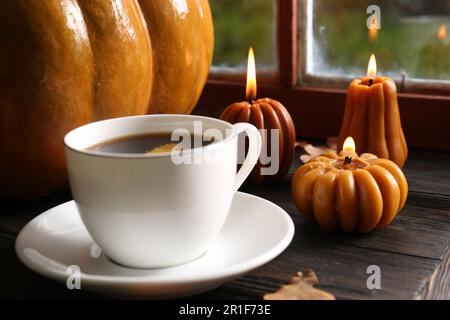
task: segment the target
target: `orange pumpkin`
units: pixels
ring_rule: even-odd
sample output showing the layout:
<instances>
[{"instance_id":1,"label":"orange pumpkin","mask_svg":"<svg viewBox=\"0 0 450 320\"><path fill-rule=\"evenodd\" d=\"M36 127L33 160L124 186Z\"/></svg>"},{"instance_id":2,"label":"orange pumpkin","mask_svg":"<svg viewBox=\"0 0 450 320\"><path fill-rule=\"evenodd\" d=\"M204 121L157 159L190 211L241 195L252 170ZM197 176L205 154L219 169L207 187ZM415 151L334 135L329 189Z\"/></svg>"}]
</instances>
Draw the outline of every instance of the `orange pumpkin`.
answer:
<instances>
[{"instance_id":1,"label":"orange pumpkin","mask_svg":"<svg viewBox=\"0 0 450 320\"><path fill-rule=\"evenodd\" d=\"M162 1L158 0L18 0L2 2L0 12L0 118L0 196L30 198L47 194L65 185L66 175L62 144L63 136L72 129L92 121L114 117L150 113L190 113L198 100L209 71L213 48L213 30L210 9L207 0Z\"/></svg>"},{"instance_id":2,"label":"orange pumpkin","mask_svg":"<svg viewBox=\"0 0 450 320\"><path fill-rule=\"evenodd\" d=\"M390 223L404 206L408 192L408 186L405 176L399 167L392 161L379 158L372 154L365 153L360 156L350 150L344 150L338 155L332 152L311 159L296 171L292 181L292 196L299 211L308 219L316 223L325 230L330 231L341 229L347 232L356 231L365 233L377 228L382 228Z\"/></svg>"},{"instance_id":3,"label":"orange pumpkin","mask_svg":"<svg viewBox=\"0 0 450 320\"><path fill-rule=\"evenodd\" d=\"M261 137L264 145L263 150L271 150L272 139L270 130L275 129L279 130L278 142L279 150L279 167L277 173L273 175L262 175L261 170L265 165L259 161L256 165L249 177L248 181L254 184L269 183L278 182L286 176L292 163L295 152L295 147L296 133L293 121L287 109L279 102L272 99L265 98L253 101L250 103L246 101L232 104L223 111L220 118L231 123L246 122L253 124L257 129L268 129L267 135Z\"/></svg>"}]
</instances>

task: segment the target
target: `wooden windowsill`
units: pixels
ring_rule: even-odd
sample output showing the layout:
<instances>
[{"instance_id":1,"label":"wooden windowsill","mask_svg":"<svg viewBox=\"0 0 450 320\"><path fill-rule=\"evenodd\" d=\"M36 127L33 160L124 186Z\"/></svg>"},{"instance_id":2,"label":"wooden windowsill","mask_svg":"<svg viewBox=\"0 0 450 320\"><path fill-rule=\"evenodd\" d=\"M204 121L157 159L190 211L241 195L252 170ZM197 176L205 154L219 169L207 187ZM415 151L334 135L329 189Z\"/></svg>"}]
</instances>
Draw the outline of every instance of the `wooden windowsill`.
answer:
<instances>
[{"instance_id":1,"label":"wooden windowsill","mask_svg":"<svg viewBox=\"0 0 450 320\"><path fill-rule=\"evenodd\" d=\"M295 86L285 86L261 84L258 87L258 96L274 98L283 103L291 114L295 122L298 138L325 138L338 135L344 108L346 94L346 90ZM403 128L407 139L408 146L414 148L421 148L439 150L450 150L450 96L444 96L404 93L398 95ZM217 117L226 106L234 102L245 100L245 83L220 80L208 80L198 106L193 113Z\"/></svg>"}]
</instances>

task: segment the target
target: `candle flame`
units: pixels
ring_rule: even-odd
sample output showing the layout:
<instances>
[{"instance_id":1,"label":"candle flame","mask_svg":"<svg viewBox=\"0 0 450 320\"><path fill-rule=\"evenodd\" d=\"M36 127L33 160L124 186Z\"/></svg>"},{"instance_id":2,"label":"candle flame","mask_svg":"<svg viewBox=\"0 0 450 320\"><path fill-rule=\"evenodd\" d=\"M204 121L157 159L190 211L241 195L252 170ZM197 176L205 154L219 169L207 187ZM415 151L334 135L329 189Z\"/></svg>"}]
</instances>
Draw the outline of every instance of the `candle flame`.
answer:
<instances>
[{"instance_id":1,"label":"candle flame","mask_svg":"<svg viewBox=\"0 0 450 320\"><path fill-rule=\"evenodd\" d=\"M256 99L257 88L256 77L256 71L255 62L254 51L252 47L250 47L248 56L247 73L246 95L247 100L252 100Z\"/></svg>"},{"instance_id":2,"label":"candle flame","mask_svg":"<svg viewBox=\"0 0 450 320\"><path fill-rule=\"evenodd\" d=\"M371 42L375 42L377 40L378 34L378 29L374 28L370 28L368 32L369 39Z\"/></svg>"},{"instance_id":3,"label":"candle flame","mask_svg":"<svg viewBox=\"0 0 450 320\"><path fill-rule=\"evenodd\" d=\"M443 23L439 28L438 32L438 36L439 40L444 40L446 38L447 34L447 29L445 25Z\"/></svg>"},{"instance_id":4,"label":"candle flame","mask_svg":"<svg viewBox=\"0 0 450 320\"><path fill-rule=\"evenodd\" d=\"M375 78L377 74L377 66L376 59L374 54L372 54L369 61L367 72L367 76L371 78Z\"/></svg>"},{"instance_id":5,"label":"candle flame","mask_svg":"<svg viewBox=\"0 0 450 320\"><path fill-rule=\"evenodd\" d=\"M355 152L356 148L354 139L350 136L349 137L348 136L344 142L343 146L343 150L349 150Z\"/></svg>"},{"instance_id":6,"label":"candle flame","mask_svg":"<svg viewBox=\"0 0 450 320\"><path fill-rule=\"evenodd\" d=\"M371 42L375 42L377 39L378 35L377 22L375 16L371 21L371 26L369 29L368 33L369 39Z\"/></svg>"}]
</instances>

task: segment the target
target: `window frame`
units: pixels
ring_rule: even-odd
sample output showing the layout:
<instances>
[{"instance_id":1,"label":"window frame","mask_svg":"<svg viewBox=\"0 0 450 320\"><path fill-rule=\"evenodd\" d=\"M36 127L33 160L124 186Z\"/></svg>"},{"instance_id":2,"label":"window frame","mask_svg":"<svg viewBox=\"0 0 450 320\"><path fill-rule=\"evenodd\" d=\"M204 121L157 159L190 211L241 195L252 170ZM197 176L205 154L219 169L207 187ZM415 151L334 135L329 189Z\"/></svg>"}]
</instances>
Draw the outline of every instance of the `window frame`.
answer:
<instances>
[{"instance_id":1,"label":"window frame","mask_svg":"<svg viewBox=\"0 0 450 320\"><path fill-rule=\"evenodd\" d=\"M299 20L303 22L299 26L299 34L305 36L299 38L299 45L300 49L299 60L299 82L303 83L310 86L318 86L338 88L345 88L350 81L355 77L349 76L321 75L308 72L308 62L313 54L311 49L314 45L313 26L313 20L308 18L313 14L314 0L298 0L301 4L301 10L299 10ZM408 78L404 76L400 79L394 79L397 86L398 92L407 93L419 93L439 95L440 94L448 94L450 87L450 81L437 80L433 79Z\"/></svg>"},{"instance_id":2,"label":"window frame","mask_svg":"<svg viewBox=\"0 0 450 320\"><path fill-rule=\"evenodd\" d=\"M338 134L344 109L346 94L346 90L320 86L302 84L299 79L307 75L302 74L305 64L305 39L300 32L305 26L307 17L302 14L299 25L298 9L299 3L304 6L307 0L275 0L276 8L276 23L278 74L265 75L258 73L258 97L270 97L281 101L291 114L296 126L297 134L300 139L324 139ZM398 96L403 128L406 136L409 147L443 150L450 150L450 100L449 91L444 88L423 88L419 90L419 84L415 89L415 93L405 91L405 87L398 83L400 89ZM194 113L218 117L226 106L234 102L244 100L245 90L245 74L224 73L226 74L211 73L197 107ZM407 90L413 90L415 86L410 86ZM346 78L339 81L347 81Z\"/></svg>"}]
</instances>

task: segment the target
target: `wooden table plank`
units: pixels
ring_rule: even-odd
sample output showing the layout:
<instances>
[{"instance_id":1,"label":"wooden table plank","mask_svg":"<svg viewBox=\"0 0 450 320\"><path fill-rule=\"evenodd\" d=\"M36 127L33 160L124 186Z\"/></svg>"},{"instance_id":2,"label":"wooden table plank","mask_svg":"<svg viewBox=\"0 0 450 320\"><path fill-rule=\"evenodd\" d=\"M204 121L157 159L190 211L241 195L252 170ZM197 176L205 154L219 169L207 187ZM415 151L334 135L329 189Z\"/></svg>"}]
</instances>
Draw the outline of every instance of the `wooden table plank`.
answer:
<instances>
[{"instance_id":1,"label":"wooden table plank","mask_svg":"<svg viewBox=\"0 0 450 320\"><path fill-rule=\"evenodd\" d=\"M266 190L245 190L267 199L279 205L289 213L293 219L296 226L296 234L301 232L304 239L323 242L328 240L327 244L336 243L340 246L351 246L379 250L383 251L427 258L440 259L450 243L450 216L449 211L409 205L410 202L415 202L411 196L408 200L407 204L399 216L395 219L393 223L386 228L363 235L356 234L334 233L330 233L324 232L317 227L305 222L303 217L297 210L294 204L290 199L286 199L286 194L290 192L290 186L284 183L274 189ZM447 208L450 208L450 202L445 202Z\"/></svg>"},{"instance_id":2,"label":"wooden table plank","mask_svg":"<svg viewBox=\"0 0 450 320\"><path fill-rule=\"evenodd\" d=\"M405 174L407 177L409 185L411 191L418 193L446 196L447 199L450 200L450 153L442 152L439 153L430 151L413 150L405 165Z\"/></svg>"},{"instance_id":3,"label":"wooden table plank","mask_svg":"<svg viewBox=\"0 0 450 320\"><path fill-rule=\"evenodd\" d=\"M450 250L447 251L439 265L434 272L430 279L420 292L419 291L415 299L440 300L449 300L450 285L450 281L447 280L450 278Z\"/></svg>"},{"instance_id":4,"label":"wooden table plank","mask_svg":"<svg viewBox=\"0 0 450 320\"><path fill-rule=\"evenodd\" d=\"M251 277L245 277L226 285L231 287L240 288L243 292L245 286L253 289L251 298L258 299L266 292L275 290L278 286L286 282L294 272L308 268L312 268L320 278L320 283L319 287L332 293L338 298L343 299L412 299L416 297L417 293L426 283L429 277L437 267L439 261L377 251L338 246L331 246L327 247L320 244L313 246L292 246L278 259L254 272ZM368 290L366 283L368 276L366 272L367 267L374 264L381 267L381 290ZM250 280L256 275L260 276L267 282ZM214 298L215 291L204 295L206 297ZM222 288L217 290L221 294Z\"/></svg>"},{"instance_id":5,"label":"wooden table plank","mask_svg":"<svg viewBox=\"0 0 450 320\"><path fill-rule=\"evenodd\" d=\"M320 287L331 292L341 299L450 299L450 182L450 153L440 153L425 151L412 151L405 170L410 186L410 192L406 207L394 222L386 228L366 235L350 235L342 233L326 233L307 222L298 212L291 198L289 177L283 182L277 185L258 188L249 188L242 190L270 200L284 208L294 220L296 232L293 242L285 252L272 262L239 279L231 282L213 291L194 297L200 299L260 299L263 293L275 290L295 272L308 268L314 269L320 278ZM85 291L69 291L65 287L34 274L23 266L17 258L14 251L15 238L23 226L35 216L52 207L71 199L69 191L63 191L41 200L29 203L14 203L2 201L0 216L0 297L21 298L73 298L77 299L90 298L103 298ZM381 290L369 290L366 286L366 268L372 264L379 265L382 273ZM290 177L300 163L297 161L291 169Z\"/></svg>"}]
</instances>

